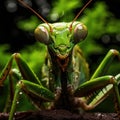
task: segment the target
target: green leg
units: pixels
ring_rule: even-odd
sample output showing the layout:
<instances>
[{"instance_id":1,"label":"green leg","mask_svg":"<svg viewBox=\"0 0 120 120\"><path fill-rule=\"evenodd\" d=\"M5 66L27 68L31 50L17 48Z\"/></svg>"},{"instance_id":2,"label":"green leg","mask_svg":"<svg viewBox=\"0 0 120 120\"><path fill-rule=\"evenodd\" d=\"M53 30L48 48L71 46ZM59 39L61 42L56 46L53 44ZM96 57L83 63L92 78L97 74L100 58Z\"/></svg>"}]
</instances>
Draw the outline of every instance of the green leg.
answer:
<instances>
[{"instance_id":1,"label":"green leg","mask_svg":"<svg viewBox=\"0 0 120 120\"><path fill-rule=\"evenodd\" d=\"M14 115L16 103L17 99L19 95L18 93L20 90L24 90L22 91L35 103L39 100L34 98L39 98L40 101L50 100L49 101L53 100L54 96L52 92L51 92L42 85L41 82L31 69L30 69L26 63L22 58L19 53L16 53L12 55L9 61L2 72L0 76L0 86L3 86L3 84L7 77L10 73L10 71L12 67L13 60L17 61L16 62L22 77L24 80L19 81L16 87L14 98L12 103L12 107L10 113L10 118L8 119L12 120L13 115ZM26 81L27 80L29 81Z\"/></svg>"},{"instance_id":2,"label":"green leg","mask_svg":"<svg viewBox=\"0 0 120 120\"><path fill-rule=\"evenodd\" d=\"M26 80L20 80L16 86L16 88L14 98L12 104L11 110L9 116L10 114L9 119L9 120L13 120L13 117L15 112L16 104L17 99L18 101L19 96L19 92L22 90L32 101L35 106L36 106L39 110L43 101L45 102L46 100L46 102L49 101L49 102L54 100L54 94L52 92L45 88L37 84L30 82Z\"/></svg>"},{"instance_id":3,"label":"green leg","mask_svg":"<svg viewBox=\"0 0 120 120\"><path fill-rule=\"evenodd\" d=\"M79 86L77 90L75 91L74 95L77 97L86 97L82 99L82 98L80 99L79 104L84 110L90 110L94 108L99 104L105 99L106 99L111 92L114 92L115 98L116 98L118 107L120 108L120 97L118 88L118 84L120 81L120 74L115 77L111 76L105 76L96 78L90 81L88 81ZM86 103L89 101L89 104Z\"/></svg>"},{"instance_id":4,"label":"green leg","mask_svg":"<svg viewBox=\"0 0 120 120\"><path fill-rule=\"evenodd\" d=\"M0 76L0 86L3 86L3 84L7 77L12 67L13 60L15 59L15 60L17 64L21 74L23 78L24 79L31 80L33 82L37 83L41 85L41 83L39 79L38 78L34 73L29 67L25 61L24 61L19 53L14 53L16 54L13 54L8 62L2 72Z\"/></svg>"},{"instance_id":5,"label":"green leg","mask_svg":"<svg viewBox=\"0 0 120 120\"><path fill-rule=\"evenodd\" d=\"M12 65L13 59L13 55L12 55L9 61L6 65L1 74L0 75L0 86L3 86L3 84L7 77L10 71Z\"/></svg>"},{"instance_id":6,"label":"green leg","mask_svg":"<svg viewBox=\"0 0 120 120\"><path fill-rule=\"evenodd\" d=\"M8 91L8 95L6 103L3 111L5 112L9 112L10 110L14 95L15 87L17 83L21 78L21 76L18 70L16 69L11 69L9 73L9 81L8 86L9 90Z\"/></svg>"},{"instance_id":7,"label":"green leg","mask_svg":"<svg viewBox=\"0 0 120 120\"><path fill-rule=\"evenodd\" d=\"M109 51L101 63L98 67L95 72L92 76L90 80L94 80L92 79L96 78L100 76L104 76L103 75L108 68L114 57L116 56L120 57L120 53L116 50L114 49L113 49L109 50Z\"/></svg>"},{"instance_id":8,"label":"green leg","mask_svg":"<svg viewBox=\"0 0 120 120\"><path fill-rule=\"evenodd\" d=\"M24 60L22 58L19 53L14 53L16 54L13 54L3 70L0 76L0 87L4 87L4 83L7 78L10 74L11 74L13 61L14 59L19 69L20 73L22 77L22 79L25 79L31 81L35 83L39 83L37 84L42 85L40 81L36 75L34 73L28 66ZM12 86L11 82L12 82L11 80L10 85L11 88ZM12 92L12 88L10 89ZM12 94L13 92L10 93ZM7 104L6 105L7 107Z\"/></svg>"},{"instance_id":9,"label":"green leg","mask_svg":"<svg viewBox=\"0 0 120 120\"><path fill-rule=\"evenodd\" d=\"M119 74L116 76L115 77L111 76L107 76L99 77L102 76L105 72L107 68L108 70L108 67L115 56L116 56L120 57L119 55L120 55L118 51L113 49L109 51L99 66L95 72L92 76L90 80L84 83L77 88L75 92L75 96L82 97L87 96L87 101L86 99L82 99L81 104L81 106L82 104L84 109L92 109L100 103L113 91L114 91L117 103L118 103L119 109L120 107L120 97L119 93L118 86L120 83L120 74ZM87 103L90 99L91 101L88 106ZM93 99L91 100L91 96Z\"/></svg>"}]
</instances>

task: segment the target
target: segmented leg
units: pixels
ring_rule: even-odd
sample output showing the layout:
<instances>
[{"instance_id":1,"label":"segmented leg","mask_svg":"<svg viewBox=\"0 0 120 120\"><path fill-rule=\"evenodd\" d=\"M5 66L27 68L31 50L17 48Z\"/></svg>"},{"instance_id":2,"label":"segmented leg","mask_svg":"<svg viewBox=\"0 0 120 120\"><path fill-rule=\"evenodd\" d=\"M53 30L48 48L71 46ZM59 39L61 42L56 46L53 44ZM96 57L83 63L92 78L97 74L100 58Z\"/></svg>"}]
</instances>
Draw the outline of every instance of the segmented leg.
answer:
<instances>
[{"instance_id":1,"label":"segmented leg","mask_svg":"<svg viewBox=\"0 0 120 120\"><path fill-rule=\"evenodd\" d=\"M116 56L120 57L119 54L120 53L116 50L113 50L113 49L109 51L99 66L95 72L92 76L90 80L80 85L76 90L74 94L77 97L84 97L80 99L79 98L79 103L81 107L85 110L90 110L94 108L99 104L105 99L109 96L110 93L114 92L116 103L115 103L117 107L115 108L117 108L117 112L120 111L120 97L119 93L118 86L120 83L120 74L119 74L116 76L115 77L111 76L102 76L105 72L107 67L108 70L108 67L115 56ZM103 77L100 77L101 76Z\"/></svg>"},{"instance_id":2,"label":"segmented leg","mask_svg":"<svg viewBox=\"0 0 120 120\"><path fill-rule=\"evenodd\" d=\"M82 98L80 102L83 104L79 105L83 107L83 109L88 110L90 110L94 108L99 104L105 99L109 96L110 93L114 92L115 95L117 100L118 105L120 105L120 97L118 87L118 80L120 83L120 78L118 78L116 79L115 77L111 76L106 76L102 77L96 78L91 81L89 81L81 85L77 90L74 95L77 97L83 97L85 96L90 98L87 98L87 102L86 99L83 99L83 102L82 100ZM86 104L89 103L88 105ZM119 107L120 109L120 106Z\"/></svg>"},{"instance_id":3,"label":"segmented leg","mask_svg":"<svg viewBox=\"0 0 120 120\"><path fill-rule=\"evenodd\" d=\"M116 49L113 49L109 50L107 54L104 59L103 59L101 63L95 71L95 72L90 79L90 80L94 80L92 79L96 78L100 76L103 76L108 69L111 63L115 56L117 56L120 60L120 55L119 51L115 50Z\"/></svg>"},{"instance_id":4,"label":"segmented leg","mask_svg":"<svg viewBox=\"0 0 120 120\"><path fill-rule=\"evenodd\" d=\"M16 106L16 102L19 96L19 93L21 90L30 98L33 103L37 108L37 109L41 109L43 101L44 102L49 102L54 100L54 94L50 91L42 86L39 85L28 81L26 80L20 80L16 86L16 88L14 98L13 100L11 109L10 114L9 120L12 120L14 115Z\"/></svg>"},{"instance_id":5,"label":"segmented leg","mask_svg":"<svg viewBox=\"0 0 120 120\"><path fill-rule=\"evenodd\" d=\"M9 120L12 120L15 110L16 104L17 98L18 100L20 90L21 90L34 102L37 107L39 107L42 105L38 105L41 103L42 100L42 102L48 100L46 101L50 101L54 99L54 94L42 85L41 82L31 69L30 69L26 63L22 58L19 53L14 53L16 54L13 54L8 63L5 67L1 74L0 79L0 86L3 86L3 84L7 77L10 73L12 66L13 59L15 59L16 62L18 66L20 72L23 79L24 80L20 80L16 86L14 98L13 100L11 109L10 114ZM14 92L10 93L13 94L13 93ZM12 83L11 86L12 88Z\"/></svg>"},{"instance_id":6,"label":"segmented leg","mask_svg":"<svg viewBox=\"0 0 120 120\"><path fill-rule=\"evenodd\" d=\"M24 60L22 58L19 53L14 53L16 54L13 54L8 62L2 72L0 76L0 86L3 86L3 84L7 77L12 67L13 60L14 58L17 64L21 74L24 80L25 79L30 80L41 85L41 83L39 79L38 78L34 73L28 66Z\"/></svg>"},{"instance_id":7,"label":"segmented leg","mask_svg":"<svg viewBox=\"0 0 120 120\"><path fill-rule=\"evenodd\" d=\"M11 106L13 99L14 95L15 87L17 83L21 78L21 75L17 69L11 69L9 73L9 77L8 81L9 79L8 83L8 93L6 99L7 97L6 103L5 101L5 106L3 111L7 113L8 112L10 111ZM7 87L7 86L3 86L7 89L6 87ZM5 92L3 91L2 91L0 92Z\"/></svg>"}]
</instances>

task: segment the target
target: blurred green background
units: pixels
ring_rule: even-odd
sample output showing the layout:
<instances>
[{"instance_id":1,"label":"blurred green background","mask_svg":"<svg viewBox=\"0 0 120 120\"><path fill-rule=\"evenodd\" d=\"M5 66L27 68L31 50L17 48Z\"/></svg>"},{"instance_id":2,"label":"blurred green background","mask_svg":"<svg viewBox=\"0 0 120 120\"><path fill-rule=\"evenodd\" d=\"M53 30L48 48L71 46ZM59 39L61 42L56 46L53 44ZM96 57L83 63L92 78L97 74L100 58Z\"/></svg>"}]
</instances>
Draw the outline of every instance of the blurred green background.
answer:
<instances>
[{"instance_id":1,"label":"blurred green background","mask_svg":"<svg viewBox=\"0 0 120 120\"><path fill-rule=\"evenodd\" d=\"M37 43L34 37L34 30L39 24L44 22L39 19L32 13L17 2L17 0L1 0L0 3L0 59L0 73L9 59L11 54L15 52L20 52L29 65L35 72L41 78L41 67L44 61L45 54L46 50L44 45ZM77 20L83 22L87 26L88 30L88 35L85 41L79 44L89 64L90 72L90 76L94 72L97 67L106 54L110 49L117 49L119 52L120 50L120 7L119 9L120 1L118 0L115 1L111 0L107 1L101 0L94 0L84 11ZM83 0L50 0L52 1L46 0L25 0L28 4L48 21L52 23L57 22L68 22L72 21L82 7L88 0L81 1ZM120 63L117 58L111 64L106 74L116 75L116 74L120 73ZM21 110L25 110L30 108L33 109L33 107L24 106L25 99L24 101L21 96L21 104L23 104L24 108L20 107L17 109ZM5 98L7 94L7 81L6 83L6 87L0 91ZM0 100L0 111L2 111L4 107L5 99ZM107 111L103 109L102 110L107 112L109 107L106 107ZM4 89L4 94L3 92Z\"/></svg>"}]
</instances>

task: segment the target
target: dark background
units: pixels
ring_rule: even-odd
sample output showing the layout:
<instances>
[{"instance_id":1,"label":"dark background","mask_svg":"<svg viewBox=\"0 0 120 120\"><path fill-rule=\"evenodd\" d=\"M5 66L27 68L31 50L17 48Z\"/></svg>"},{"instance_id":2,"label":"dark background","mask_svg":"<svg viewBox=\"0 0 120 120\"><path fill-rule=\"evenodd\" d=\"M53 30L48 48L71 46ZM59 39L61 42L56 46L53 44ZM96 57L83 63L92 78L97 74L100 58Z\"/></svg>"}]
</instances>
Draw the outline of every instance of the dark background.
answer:
<instances>
[{"instance_id":1,"label":"dark background","mask_svg":"<svg viewBox=\"0 0 120 120\"><path fill-rule=\"evenodd\" d=\"M16 21L22 17L22 18L26 18L30 16L31 16L32 13L30 12L25 8L20 5L17 1L18 0L0 0L0 44L6 44L6 43L10 44L10 49L7 50L10 52L15 52L21 50L25 45L32 44L35 42L34 37L30 34L21 30L17 28L16 23ZM105 0L106 4L109 6L109 10L114 14L116 18L120 18L120 1L118 0ZM36 10L40 8L43 5L45 5L50 8L51 6L51 2L53 1L46 1L44 0L46 2L43 4L42 2L44 1L42 0L38 0L42 3L38 5L37 2L37 0L34 0L33 2L32 0L32 8L34 8ZM13 8L12 6L11 10L8 3L14 3ZM44 18L46 14L49 14L49 12L43 15ZM94 4L96 1L94 1L90 4Z\"/></svg>"}]
</instances>

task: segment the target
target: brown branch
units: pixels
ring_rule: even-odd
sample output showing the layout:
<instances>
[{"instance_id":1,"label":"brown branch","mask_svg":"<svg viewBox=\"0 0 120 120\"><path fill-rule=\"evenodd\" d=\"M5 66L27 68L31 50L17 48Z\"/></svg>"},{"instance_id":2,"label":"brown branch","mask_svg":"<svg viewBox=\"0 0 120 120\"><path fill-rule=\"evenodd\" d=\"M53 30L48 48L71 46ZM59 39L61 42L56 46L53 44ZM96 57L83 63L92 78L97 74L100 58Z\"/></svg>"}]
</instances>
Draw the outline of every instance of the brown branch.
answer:
<instances>
[{"instance_id":1,"label":"brown branch","mask_svg":"<svg viewBox=\"0 0 120 120\"><path fill-rule=\"evenodd\" d=\"M15 120L119 120L119 118L118 118L116 113L89 113L75 114L74 112L74 114L68 111L64 110L45 110L47 111L33 112L32 111L26 112L17 112L15 116ZM0 120L8 120L8 116L10 116L6 113L0 113Z\"/></svg>"}]
</instances>

